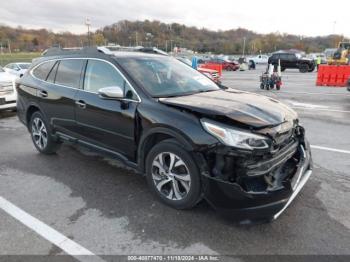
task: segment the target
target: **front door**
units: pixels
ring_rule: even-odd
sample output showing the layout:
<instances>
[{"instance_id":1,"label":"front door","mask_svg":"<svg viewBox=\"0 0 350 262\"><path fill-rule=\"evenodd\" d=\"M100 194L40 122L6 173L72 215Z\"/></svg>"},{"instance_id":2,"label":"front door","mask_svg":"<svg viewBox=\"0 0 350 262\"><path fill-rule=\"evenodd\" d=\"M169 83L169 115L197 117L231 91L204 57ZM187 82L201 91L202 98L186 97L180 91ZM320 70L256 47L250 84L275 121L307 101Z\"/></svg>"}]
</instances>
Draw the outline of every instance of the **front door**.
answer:
<instances>
[{"instance_id":1,"label":"front door","mask_svg":"<svg viewBox=\"0 0 350 262\"><path fill-rule=\"evenodd\" d=\"M124 155L129 159L134 159L136 150L134 130L135 122L135 114L139 99L126 79L121 74L114 65L106 61L90 59L87 64L85 74L83 89L78 91L76 98L76 104L75 108L78 131L80 136L80 140L110 150L117 152ZM99 89L105 87L111 87L115 85L124 89L125 99L119 100L102 98L98 93Z\"/></svg>"}]
</instances>

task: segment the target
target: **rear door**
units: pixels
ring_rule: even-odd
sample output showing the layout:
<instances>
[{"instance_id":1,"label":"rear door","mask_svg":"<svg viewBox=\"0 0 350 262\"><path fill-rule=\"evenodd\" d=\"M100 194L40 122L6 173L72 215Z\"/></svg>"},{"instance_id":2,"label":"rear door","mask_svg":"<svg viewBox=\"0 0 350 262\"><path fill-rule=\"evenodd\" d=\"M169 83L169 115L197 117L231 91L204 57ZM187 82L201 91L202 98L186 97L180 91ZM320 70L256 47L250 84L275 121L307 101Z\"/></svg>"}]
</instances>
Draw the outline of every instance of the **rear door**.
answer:
<instances>
[{"instance_id":1,"label":"rear door","mask_svg":"<svg viewBox=\"0 0 350 262\"><path fill-rule=\"evenodd\" d=\"M295 54L288 54L289 68L296 68L300 67L298 65L298 60Z\"/></svg>"},{"instance_id":2,"label":"rear door","mask_svg":"<svg viewBox=\"0 0 350 262\"><path fill-rule=\"evenodd\" d=\"M112 63L103 60L89 59L86 68L83 89L78 91L76 98L76 118L80 139L90 144L117 152L125 156L130 159L134 158L136 149L134 136L135 120L135 114L139 99L137 95L127 80ZM101 98L98 93L98 89L112 86L118 86L124 89L124 93L125 99L119 100Z\"/></svg>"},{"instance_id":3,"label":"rear door","mask_svg":"<svg viewBox=\"0 0 350 262\"><path fill-rule=\"evenodd\" d=\"M279 54L274 54L269 58L268 63L270 64L277 65L278 63L279 58Z\"/></svg>"},{"instance_id":4,"label":"rear door","mask_svg":"<svg viewBox=\"0 0 350 262\"><path fill-rule=\"evenodd\" d=\"M290 68L290 64L288 59L288 55L286 54L280 54L279 57L282 69L283 68ZM277 63L278 65L278 60Z\"/></svg>"},{"instance_id":5,"label":"rear door","mask_svg":"<svg viewBox=\"0 0 350 262\"><path fill-rule=\"evenodd\" d=\"M64 133L71 136L76 137L75 108L75 96L82 83L81 80L82 73L86 63L87 59L63 59L59 61L52 61L53 65L43 85L40 85L38 92L39 103L46 116L54 130Z\"/></svg>"}]
</instances>

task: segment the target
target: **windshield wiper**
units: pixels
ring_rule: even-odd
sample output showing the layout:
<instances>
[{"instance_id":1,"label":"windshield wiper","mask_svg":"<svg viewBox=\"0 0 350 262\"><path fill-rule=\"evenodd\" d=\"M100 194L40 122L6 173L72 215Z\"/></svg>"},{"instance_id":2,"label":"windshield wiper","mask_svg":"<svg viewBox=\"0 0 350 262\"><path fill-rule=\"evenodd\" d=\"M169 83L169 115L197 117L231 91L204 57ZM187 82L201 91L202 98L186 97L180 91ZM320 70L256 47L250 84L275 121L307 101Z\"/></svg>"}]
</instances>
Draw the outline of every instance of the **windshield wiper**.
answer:
<instances>
[{"instance_id":1,"label":"windshield wiper","mask_svg":"<svg viewBox=\"0 0 350 262\"><path fill-rule=\"evenodd\" d=\"M208 90L198 90L189 92L174 94L168 95L164 95L152 96L155 98L168 98L172 97L187 96L199 93L203 93L208 92L217 91L221 89L214 90L210 89Z\"/></svg>"}]
</instances>

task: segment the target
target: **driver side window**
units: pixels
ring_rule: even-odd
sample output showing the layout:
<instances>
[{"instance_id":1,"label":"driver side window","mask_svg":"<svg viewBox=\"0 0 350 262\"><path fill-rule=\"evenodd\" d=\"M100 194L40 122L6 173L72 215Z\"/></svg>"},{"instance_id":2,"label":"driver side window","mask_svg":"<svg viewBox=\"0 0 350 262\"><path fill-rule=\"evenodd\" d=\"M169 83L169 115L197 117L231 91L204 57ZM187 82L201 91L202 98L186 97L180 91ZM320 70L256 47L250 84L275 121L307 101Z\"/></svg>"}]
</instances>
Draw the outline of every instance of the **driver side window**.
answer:
<instances>
[{"instance_id":1,"label":"driver side window","mask_svg":"<svg viewBox=\"0 0 350 262\"><path fill-rule=\"evenodd\" d=\"M103 61L97 60L89 60L87 66L85 75L84 86L84 90L97 93L100 88L115 86L124 87L124 80L122 76L109 64Z\"/></svg>"},{"instance_id":2,"label":"driver side window","mask_svg":"<svg viewBox=\"0 0 350 262\"><path fill-rule=\"evenodd\" d=\"M124 90L124 96L126 99L137 100L137 96L136 95L130 86L115 68L111 65L103 61L97 60L88 60L85 76L84 83L84 90L91 92L98 93L99 88L117 86Z\"/></svg>"}]
</instances>

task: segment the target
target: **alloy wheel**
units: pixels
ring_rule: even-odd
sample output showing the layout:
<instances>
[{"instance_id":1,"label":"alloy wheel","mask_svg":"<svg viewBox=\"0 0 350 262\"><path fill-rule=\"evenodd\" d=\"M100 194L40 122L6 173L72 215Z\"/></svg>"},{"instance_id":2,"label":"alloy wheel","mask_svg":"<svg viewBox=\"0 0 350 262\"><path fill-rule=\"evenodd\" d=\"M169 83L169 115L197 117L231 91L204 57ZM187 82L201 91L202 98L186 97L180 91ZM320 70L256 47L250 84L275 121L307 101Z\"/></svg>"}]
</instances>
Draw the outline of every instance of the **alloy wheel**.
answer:
<instances>
[{"instance_id":1,"label":"alloy wheel","mask_svg":"<svg viewBox=\"0 0 350 262\"><path fill-rule=\"evenodd\" d=\"M41 150L45 149L47 145L48 136L46 127L44 123L41 119L37 117L36 119L35 117L32 123L32 129L31 127L32 132L32 136L35 143L38 147Z\"/></svg>"},{"instance_id":2,"label":"alloy wheel","mask_svg":"<svg viewBox=\"0 0 350 262\"><path fill-rule=\"evenodd\" d=\"M190 191L191 181L191 177L188 168L183 160L177 155L173 153L169 152L162 152L156 156L152 163L152 175L153 181L159 193L171 200L181 200L185 198Z\"/></svg>"}]
</instances>

